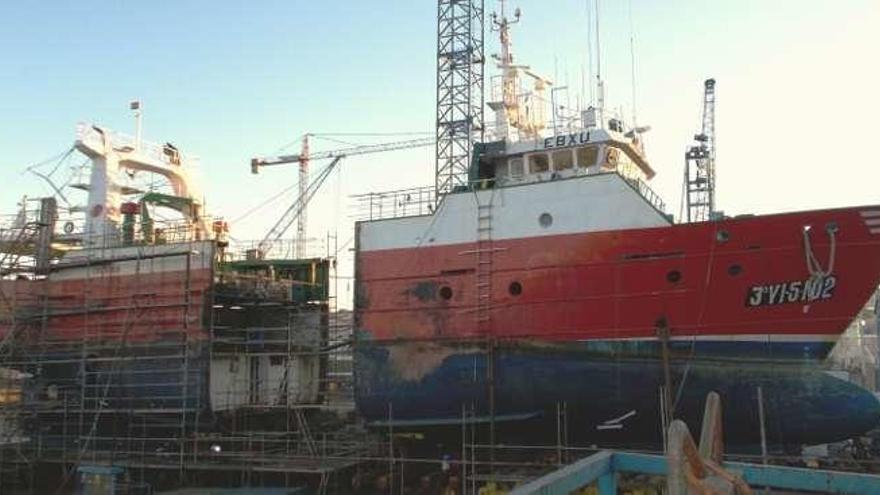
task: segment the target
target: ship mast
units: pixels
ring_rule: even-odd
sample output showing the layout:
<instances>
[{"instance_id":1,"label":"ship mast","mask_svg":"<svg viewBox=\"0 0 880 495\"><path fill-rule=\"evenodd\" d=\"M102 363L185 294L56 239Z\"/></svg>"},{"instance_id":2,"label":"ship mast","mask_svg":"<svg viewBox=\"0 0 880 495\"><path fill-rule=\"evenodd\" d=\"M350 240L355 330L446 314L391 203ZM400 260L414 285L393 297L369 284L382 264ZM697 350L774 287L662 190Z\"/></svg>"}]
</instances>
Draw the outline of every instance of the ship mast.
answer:
<instances>
[{"instance_id":1,"label":"ship mast","mask_svg":"<svg viewBox=\"0 0 880 495\"><path fill-rule=\"evenodd\" d=\"M501 100L487 103L496 114L496 132L499 138L507 140L512 138L529 139L538 137L546 123L544 117L544 92L547 86L552 85L551 81L531 71L529 66L514 64L510 26L519 22L521 18L521 9L515 8L512 21L506 16L506 0L500 0L500 13L492 13L492 30L498 32L501 49L501 53L493 55L501 72ZM534 80L534 89L532 94L520 95L520 70ZM512 129L519 131L514 135Z\"/></svg>"},{"instance_id":2,"label":"ship mast","mask_svg":"<svg viewBox=\"0 0 880 495\"><path fill-rule=\"evenodd\" d=\"M604 82L601 74L601 49L599 0L595 0L595 23L596 63L597 69L596 82L597 104L597 115L598 127L604 129L605 127L605 117L604 113L605 107L605 93Z\"/></svg>"},{"instance_id":3,"label":"ship mast","mask_svg":"<svg viewBox=\"0 0 880 495\"><path fill-rule=\"evenodd\" d=\"M519 120L519 108L517 98L518 68L513 65L513 58L510 31L510 25L518 23L522 12L517 8L514 14L514 20L510 21L506 16L505 8L506 0L500 0L500 17L494 12L492 16L492 28L499 33L501 52L500 56L494 56L499 62L498 66L502 72L501 92L502 102L500 114L502 118L498 123L503 130L502 135L507 136L507 124L518 128Z\"/></svg>"}]
</instances>

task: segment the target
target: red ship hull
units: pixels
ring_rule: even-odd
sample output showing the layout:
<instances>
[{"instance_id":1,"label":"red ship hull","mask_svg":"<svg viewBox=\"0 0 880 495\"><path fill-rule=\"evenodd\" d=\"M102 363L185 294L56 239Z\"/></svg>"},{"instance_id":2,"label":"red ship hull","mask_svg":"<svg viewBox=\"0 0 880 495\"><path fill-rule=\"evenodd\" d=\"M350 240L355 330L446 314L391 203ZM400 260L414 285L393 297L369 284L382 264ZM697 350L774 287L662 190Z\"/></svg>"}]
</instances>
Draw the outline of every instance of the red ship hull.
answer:
<instances>
[{"instance_id":1,"label":"red ship hull","mask_svg":"<svg viewBox=\"0 0 880 495\"><path fill-rule=\"evenodd\" d=\"M213 246L208 242L141 248L121 248L104 250L104 258L94 253L81 256L82 262L75 258L56 266L47 279L3 281L3 293L7 295L10 306L16 308L17 317L0 326L0 335L6 335L15 326L18 340L45 339L55 343L77 343L85 340L115 342L122 341L133 344L185 338L190 342L208 340L208 329L204 326L206 306L213 279Z\"/></svg>"},{"instance_id":2,"label":"red ship hull","mask_svg":"<svg viewBox=\"0 0 880 495\"><path fill-rule=\"evenodd\" d=\"M674 226L633 199L618 223L644 221L648 227L593 229L578 226L593 221L563 216L560 207L590 196L590 190L626 196L632 192L621 179L600 176L502 190L502 201L491 240L448 241L465 236L470 226L458 228L480 206L474 192L450 195L432 216L361 223L358 227L356 315L356 400L361 413L375 425L394 424L396 428L440 429L464 422L494 422L521 433L553 430L557 408L565 407L579 419L571 441L627 444L659 441L659 389L671 386L677 411L699 411L708 391L719 391L725 403L725 428L734 444L755 444L760 426L754 413L757 387L763 387L773 444L823 443L851 437L872 428L880 417L880 404L872 393L824 373L819 364L880 283L880 205L738 218ZM573 190L560 200L514 201L516 194L540 196L540 187ZM491 252L488 302L481 305L480 255ZM529 219L553 211L556 231ZM663 382L665 365L673 383Z\"/></svg>"},{"instance_id":3,"label":"red ship hull","mask_svg":"<svg viewBox=\"0 0 880 495\"><path fill-rule=\"evenodd\" d=\"M477 249L477 243L358 252L359 325L374 340L469 338L530 338L555 341L627 339L656 339L658 325L667 325L673 338L725 341L833 343L876 288L880 277L880 232L873 233L869 220L880 214L880 207L864 207L774 215L654 228L558 235L494 241L491 316L487 329L475 324L477 282L472 257L463 254ZM805 252L804 228L812 226L808 244L821 265L834 264L830 277L811 287ZM826 226L836 227L834 260Z\"/></svg>"}]
</instances>

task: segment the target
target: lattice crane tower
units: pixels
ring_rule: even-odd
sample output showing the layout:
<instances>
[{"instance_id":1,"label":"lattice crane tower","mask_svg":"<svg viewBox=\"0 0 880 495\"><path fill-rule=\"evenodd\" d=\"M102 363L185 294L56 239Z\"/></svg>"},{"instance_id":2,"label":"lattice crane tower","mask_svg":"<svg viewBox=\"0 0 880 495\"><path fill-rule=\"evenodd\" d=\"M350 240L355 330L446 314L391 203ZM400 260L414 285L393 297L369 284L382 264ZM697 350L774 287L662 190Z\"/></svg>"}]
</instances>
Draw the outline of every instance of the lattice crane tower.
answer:
<instances>
[{"instance_id":1,"label":"lattice crane tower","mask_svg":"<svg viewBox=\"0 0 880 495\"><path fill-rule=\"evenodd\" d=\"M694 136L695 144L689 147L685 156L686 160L685 177L687 189L687 222L711 220L716 212L715 203L716 140L715 125L715 108L716 96L714 79L707 79L704 83L704 92L701 133Z\"/></svg>"},{"instance_id":2,"label":"lattice crane tower","mask_svg":"<svg viewBox=\"0 0 880 495\"><path fill-rule=\"evenodd\" d=\"M482 140L484 125L484 0L438 0L437 74L436 139L436 170L435 185L438 199L458 187L467 185L473 143Z\"/></svg>"}]
</instances>

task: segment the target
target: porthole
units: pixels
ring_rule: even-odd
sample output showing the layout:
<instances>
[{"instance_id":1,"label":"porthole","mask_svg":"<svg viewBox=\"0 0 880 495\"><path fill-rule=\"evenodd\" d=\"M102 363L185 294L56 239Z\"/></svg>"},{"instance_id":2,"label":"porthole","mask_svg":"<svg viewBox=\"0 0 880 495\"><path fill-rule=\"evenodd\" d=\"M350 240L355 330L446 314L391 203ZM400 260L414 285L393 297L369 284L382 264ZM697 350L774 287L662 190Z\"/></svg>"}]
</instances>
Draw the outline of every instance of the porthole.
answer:
<instances>
[{"instance_id":1,"label":"porthole","mask_svg":"<svg viewBox=\"0 0 880 495\"><path fill-rule=\"evenodd\" d=\"M728 271L729 275L733 276L737 276L738 275L742 272L742 266L738 264L733 264L729 266Z\"/></svg>"},{"instance_id":2,"label":"porthole","mask_svg":"<svg viewBox=\"0 0 880 495\"><path fill-rule=\"evenodd\" d=\"M521 294L522 292L522 286L520 282L515 281L510 283L509 288L509 293L513 296L517 296Z\"/></svg>"},{"instance_id":3,"label":"porthole","mask_svg":"<svg viewBox=\"0 0 880 495\"><path fill-rule=\"evenodd\" d=\"M541 226L545 228L549 227L551 226L553 222L553 218L551 214L545 212L540 215L538 220L539 220L540 227Z\"/></svg>"},{"instance_id":4,"label":"porthole","mask_svg":"<svg viewBox=\"0 0 880 495\"><path fill-rule=\"evenodd\" d=\"M671 270L673 271L668 272L666 277L668 282L672 283L676 283L680 281L682 276L680 271L676 270Z\"/></svg>"},{"instance_id":5,"label":"porthole","mask_svg":"<svg viewBox=\"0 0 880 495\"><path fill-rule=\"evenodd\" d=\"M730 235L728 231L724 230L719 230L716 234L716 238L719 243L724 243L728 241L730 237Z\"/></svg>"},{"instance_id":6,"label":"porthole","mask_svg":"<svg viewBox=\"0 0 880 495\"><path fill-rule=\"evenodd\" d=\"M440 288L439 293L440 297L445 300L449 300L453 297L453 292L451 288L447 286L443 286L445 287Z\"/></svg>"}]
</instances>

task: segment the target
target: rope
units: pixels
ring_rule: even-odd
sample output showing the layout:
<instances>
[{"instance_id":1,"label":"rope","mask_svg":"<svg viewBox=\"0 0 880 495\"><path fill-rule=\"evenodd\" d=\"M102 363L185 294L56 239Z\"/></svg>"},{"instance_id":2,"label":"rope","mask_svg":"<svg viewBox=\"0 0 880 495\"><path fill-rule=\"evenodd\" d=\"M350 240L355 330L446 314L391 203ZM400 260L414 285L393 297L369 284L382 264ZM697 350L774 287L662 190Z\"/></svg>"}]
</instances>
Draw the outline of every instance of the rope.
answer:
<instances>
[{"instance_id":1,"label":"rope","mask_svg":"<svg viewBox=\"0 0 880 495\"><path fill-rule=\"evenodd\" d=\"M829 237L830 243L828 261L824 269L814 253L810 240L810 229L807 225L803 230L803 237L806 265L812 279L822 279L829 275L833 272L836 255L836 239L837 225L833 223L826 224L826 231Z\"/></svg>"}]
</instances>

